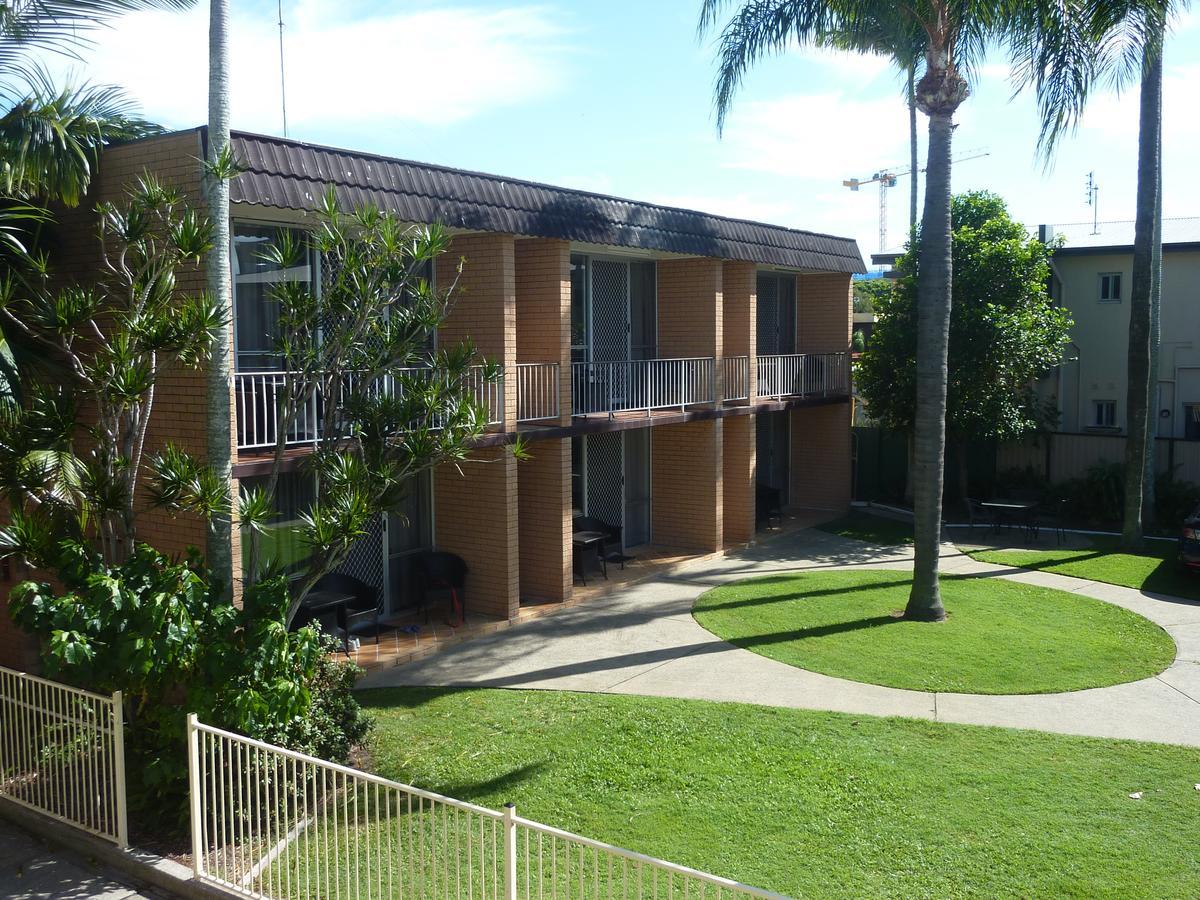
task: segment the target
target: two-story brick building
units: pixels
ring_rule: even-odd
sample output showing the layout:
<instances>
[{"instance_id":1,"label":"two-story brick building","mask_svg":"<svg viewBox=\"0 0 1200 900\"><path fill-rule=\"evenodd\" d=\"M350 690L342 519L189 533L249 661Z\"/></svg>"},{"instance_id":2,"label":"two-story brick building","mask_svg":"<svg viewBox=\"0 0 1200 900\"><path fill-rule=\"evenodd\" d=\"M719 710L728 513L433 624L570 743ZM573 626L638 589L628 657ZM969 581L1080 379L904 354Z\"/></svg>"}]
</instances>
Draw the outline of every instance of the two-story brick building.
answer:
<instances>
[{"instance_id":1,"label":"two-story brick building","mask_svg":"<svg viewBox=\"0 0 1200 900\"><path fill-rule=\"evenodd\" d=\"M412 492L406 515L386 517L346 564L353 573L382 589L387 611L399 612L411 601L408 575L412 555L430 547L459 553L470 565L469 607L502 620L517 616L522 601L563 601L572 595L572 517L583 512L623 527L625 546L652 545L705 553L752 540L756 526L756 499L765 489L789 506L841 510L850 498L849 345L851 329L850 276L865 270L856 243L847 239L494 176L236 132L234 151L246 170L231 184L235 370L232 399L236 482L263 476L275 437L271 414L278 377L271 350L272 310L266 287L279 278L314 278L320 260L288 272L272 271L258 251L282 229L304 229L324 188L332 183L345 209L369 202L412 223L442 223L454 234L452 250L438 262L435 282L465 258L458 296L437 340L452 343L470 336L480 352L504 366L503 384L479 387L493 424L467 463L435 472ZM91 205L118 197L130 180L149 169L199 200L206 131L199 127L108 149L88 202L60 219L55 252L82 274L95 258ZM207 412L203 373L183 373L160 385L149 447L171 440L202 456ZM153 513L141 533L167 552L204 544L201 524ZM297 472L279 493L282 506L303 504L304 478ZM504 448L517 433L527 437L531 458L519 461ZM295 434L297 456L310 436Z\"/></svg>"}]
</instances>

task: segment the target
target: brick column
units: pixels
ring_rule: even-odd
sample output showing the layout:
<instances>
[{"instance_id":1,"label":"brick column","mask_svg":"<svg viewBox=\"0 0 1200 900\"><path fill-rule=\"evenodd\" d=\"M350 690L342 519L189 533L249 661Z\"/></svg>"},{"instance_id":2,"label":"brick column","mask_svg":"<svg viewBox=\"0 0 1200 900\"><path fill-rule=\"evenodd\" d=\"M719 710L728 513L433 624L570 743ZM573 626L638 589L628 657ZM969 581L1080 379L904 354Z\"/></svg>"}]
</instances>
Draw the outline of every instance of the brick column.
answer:
<instances>
[{"instance_id":1,"label":"brick column","mask_svg":"<svg viewBox=\"0 0 1200 900\"><path fill-rule=\"evenodd\" d=\"M570 323L571 319L570 244L566 241L529 238L516 241L515 248L516 300L516 351L518 363L559 363L560 424L570 424L571 417Z\"/></svg>"},{"instance_id":2,"label":"brick column","mask_svg":"<svg viewBox=\"0 0 1200 900\"><path fill-rule=\"evenodd\" d=\"M828 273L797 276L797 352L823 353L848 351L852 332L852 290L850 274Z\"/></svg>"},{"instance_id":3,"label":"brick column","mask_svg":"<svg viewBox=\"0 0 1200 900\"><path fill-rule=\"evenodd\" d=\"M571 503L571 448L569 438L534 442L529 448L530 458L517 463L518 488L519 586L521 599L562 601L570 597L572 588Z\"/></svg>"},{"instance_id":4,"label":"brick column","mask_svg":"<svg viewBox=\"0 0 1200 900\"><path fill-rule=\"evenodd\" d=\"M756 427L754 415L735 415L722 420L723 535L724 545L728 547L752 540L755 534Z\"/></svg>"},{"instance_id":5,"label":"brick column","mask_svg":"<svg viewBox=\"0 0 1200 900\"><path fill-rule=\"evenodd\" d=\"M435 541L436 549L456 553L465 560L469 569L465 599L468 613L476 612L507 618L515 617L519 606L518 579L518 509L516 459L506 448L490 448L473 452L471 458L457 466L448 464L436 469L434 477Z\"/></svg>"},{"instance_id":6,"label":"brick column","mask_svg":"<svg viewBox=\"0 0 1200 900\"><path fill-rule=\"evenodd\" d=\"M452 283L459 260L463 259L463 270L450 312L438 332L439 344L450 345L470 339L480 354L505 366L504 393L504 430L514 430L516 415L516 290L513 236L501 234L469 234L454 237L450 249L436 261L436 283L444 286Z\"/></svg>"},{"instance_id":7,"label":"brick column","mask_svg":"<svg viewBox=\"0 0 1200 900\"><path fill-rule=\"evenodd\" d=\"M721 397L722 319L722 260L708 258L662 259L657 264L657 292L658 356L663 358L684 357L714 357L716 397Z\"/></svg>"},{"instance_id":8,"label":"brick column","mask_svg":"<svg viewBox=\"0 0 1200 900\"><path fill-rule=\"evenodd\" d=\"M662 426L654 428L651 440L652 525L653 543L660 545L706 551L719 550L723 542L723 480L722 447L723 420L717 419Z\"/></svg>"},{"instance_id":9,"label":"brick column","mask_svg":"<svg viewBox=\"0 0 1200 900\"><path fill-rule=\"evenodd\" d=\"M725 261L723 265L722 282L723 307L722 314L723 323L722 354L727 357L745 356L749 357L749 402L753 402L756 392L756 367L757 299L757 267L754 263L739 261Z\"/></svg>"}]
</instances>

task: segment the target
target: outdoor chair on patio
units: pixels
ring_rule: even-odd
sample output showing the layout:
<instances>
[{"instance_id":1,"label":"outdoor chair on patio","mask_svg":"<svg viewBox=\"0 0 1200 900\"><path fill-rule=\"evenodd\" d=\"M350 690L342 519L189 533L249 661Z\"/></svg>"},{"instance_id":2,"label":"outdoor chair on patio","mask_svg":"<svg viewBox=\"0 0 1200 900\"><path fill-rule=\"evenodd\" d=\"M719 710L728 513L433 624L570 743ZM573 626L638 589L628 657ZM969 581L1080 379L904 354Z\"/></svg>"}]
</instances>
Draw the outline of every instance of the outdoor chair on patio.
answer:
<instances>
[{"instance_id":1,"label":"outdoor chair on patio","mask_svg":"<svg viewBox=\"0 0 1200 900\"><path fill-rule=\"evenodd\" d=\"M1057 546L1062 546L1066 540L1066 531L1065 527L1068 511L1068 501L1064 499L1042 503L1034 513L1034 537L1036 538L1042 528L1053 529Z\"/></svg>"},{"instance_id":2,"label":"outdoor chair on patio","mask_svg":"<svg viewBox=\"0 0 1200 900\"><path fill-rule=\"evenodd\" d=\"M455 627L465 624L465 587L468 570L466 562L456 554L442 551L426 551L417 556L414 566L414 577L418 611L425 609L425 622L429 621L429 599L431 594L444 593L448 596L453 621L448 623Z\"/></svg>"},{"instance_id":3,"label":"outdoor chair on patio","mask_svg":"<svg viewBox=\"0 0 1200 900\"><path fill-rule=\"evenodd\" d=\"M989 527L995 533L997 525L996 518L983 505L978 499L967 498L968 523L970 532L974 533L977 526Z\"/></svg>"},{"instance_id":4,"label":"outdoor chair on patio","mask_svg":"<svg viewBox=\"0 0 1200 900\"><path fill-rule=\"evenodd\" d=\"M374 633L376 645L380 643L380 618L382 611L382 594L380 590L348 574L337 572L325 574L314 586L314 591L326 591L351 595L356 599L346 605L345 612L346 631L348 636L365 629L368 623Z\"/></svg>"},{"instance_id":5,"label":"outdoor chair on patio","mask_svg":"<svg viewBox=\"0 0 1200 900\"><path fill-rule=\"evenodd\" d=\"M612 525L598 518L590 516L575 516L572 521L572 532L596 532L606 535L601 551L601 555L606 562L620 563L622 570L626 562L634 560L635 557L624 555L622 548L622 541L623 531L622 527Z\"/></svg>"}]
</instances>

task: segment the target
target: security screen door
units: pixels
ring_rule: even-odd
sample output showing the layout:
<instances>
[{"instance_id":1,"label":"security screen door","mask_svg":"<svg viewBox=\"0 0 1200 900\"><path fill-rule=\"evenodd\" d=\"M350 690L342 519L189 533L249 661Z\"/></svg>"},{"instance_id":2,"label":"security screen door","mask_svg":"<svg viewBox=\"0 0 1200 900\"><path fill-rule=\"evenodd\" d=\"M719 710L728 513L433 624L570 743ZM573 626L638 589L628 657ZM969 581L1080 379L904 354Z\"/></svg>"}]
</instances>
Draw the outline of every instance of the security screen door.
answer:
<instances>
[{"instance_id":1,"label":"security screen door","mask_svg":"<svg viewBox=\"0 0 1200 900\"><path fill-rule=\"evenodd\" d=\"M645 428L623 432L624 440L624 546L630 547L648 543L651 537L650 520L651 508L650 456L651 429Z\"/></svg>"},{"instance_id":2,"label":"security screen door","mask_svg":"<svg viewBox=\"0 0 1200 900\"><path fill-rule=\"evenodd\" d=\"M756 480L757 484L780 489L783 504L789 503L789 453L790 447L788 423L789 413L785 412L760 413L756 415L756 441L757 467Z\"/></svg>"},{"instance_id":3,"label":"security screen door","mask_svg":"<svg viewBox=\"0 0 1200 900\"><path fill-rule=\"evenodd\" d=\"M760 272L757 277L757 314L756 331L757 353L761 355L790 354L796 352L796 279L793 275L768 272Z\"/></svg>"}]
</instances>

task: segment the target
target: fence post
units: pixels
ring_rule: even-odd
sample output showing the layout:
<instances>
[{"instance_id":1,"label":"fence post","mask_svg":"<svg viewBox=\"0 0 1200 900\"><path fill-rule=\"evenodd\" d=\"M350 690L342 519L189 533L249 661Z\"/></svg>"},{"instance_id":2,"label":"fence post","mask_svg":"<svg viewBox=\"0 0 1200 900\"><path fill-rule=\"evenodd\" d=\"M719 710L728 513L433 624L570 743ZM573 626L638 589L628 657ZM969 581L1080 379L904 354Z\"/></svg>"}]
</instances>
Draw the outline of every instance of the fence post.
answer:
<instances>
[{"instance_id":1,"label":"fence post","mask_svg":"<svg viewBox=\"0 0 1200 900\"><path fill-rule=\"evenodd\" d=\"M504 896L505 900L516 900L517 894L517 844L515 819L516 811L515 803L506 803L504 809Z\"/></svg>"},{"instance_id":2,"label":"fence post","mask_svg":"<svg viewBox=\"0 0 1200 900\"><path fill-rule=\"evenodd\" d=\"M114 790L115 795L117 836L118 846L123 849L127 849L129 845L128 836L128 827L124 746L123 694L118 690L112 694L113 712L113 722Z\"/></svg>"},{"instance_id":3,"label":"fence post","mask_svg":"<svg viewBox=\"0 0 1200 900\"><path fill-rule=\"evenodd\" d=\"M198 878L204 875L203 849L201 838L201 822L202 818L201 799L201 782L199 768L199 733L197 727L197 714L191 713L187 717L189 796L191 838L194 876Z\"/></svg>"}]
</instances>

